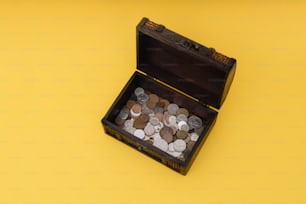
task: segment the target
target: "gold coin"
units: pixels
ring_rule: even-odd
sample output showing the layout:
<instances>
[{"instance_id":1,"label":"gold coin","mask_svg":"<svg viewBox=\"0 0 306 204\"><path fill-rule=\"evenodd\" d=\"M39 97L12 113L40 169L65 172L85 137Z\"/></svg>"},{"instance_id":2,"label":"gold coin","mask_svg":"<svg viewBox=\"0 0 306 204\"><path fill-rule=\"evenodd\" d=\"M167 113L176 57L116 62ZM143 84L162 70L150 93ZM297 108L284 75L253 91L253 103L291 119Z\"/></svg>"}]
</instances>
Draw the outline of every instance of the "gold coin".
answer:
<instances>
[{"instance_id":1,"label":"gold coin","mask_svg":"<svg viewBox=\"0 0 306 204\"><path fill-rule=\"evenodd\" d=\"M182 130L178 130L176 134L177 138L180 139L185 139L188 135L188 133L186 131Z\"/></svg>"},{"instance_id":2,"label":"gold coin","mask_svg":"<svg viewBox=\"0 0 306 204\"><path fill-rule=\"evenodd\" d=\"M189 115L189 111L187 109L183 108L179 108L176 113L176 115L178 115L182 114L186 116L187 118Z\"/></svg>"}]
</instances>

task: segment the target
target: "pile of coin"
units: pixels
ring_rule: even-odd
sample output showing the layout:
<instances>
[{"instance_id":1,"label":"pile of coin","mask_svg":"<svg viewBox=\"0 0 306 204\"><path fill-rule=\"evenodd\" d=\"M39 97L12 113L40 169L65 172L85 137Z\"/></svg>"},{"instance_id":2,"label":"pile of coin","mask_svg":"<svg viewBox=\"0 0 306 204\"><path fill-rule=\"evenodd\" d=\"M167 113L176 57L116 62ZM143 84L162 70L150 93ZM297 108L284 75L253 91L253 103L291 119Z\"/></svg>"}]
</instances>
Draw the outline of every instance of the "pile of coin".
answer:
<instances>
[{"instance_id":1,"label":"pile of coin","mask_svg":"<svg viewBox=\"0 0 306 204\"><path fill-rule=\"evenodd\" d=\"M120 111L115 120L115 123L129 133L140 139L148 142L154 146L175 157L184 160L192 149L199 138L199 136L203 129L203 124L202 119L195 115L189 113L189 112L186 108L180 107L176 103L171 103L167 100L145 90L141 87L137 87L132 95L130 100L128 100L126 104Z\"/></svg>"}]
</instances>

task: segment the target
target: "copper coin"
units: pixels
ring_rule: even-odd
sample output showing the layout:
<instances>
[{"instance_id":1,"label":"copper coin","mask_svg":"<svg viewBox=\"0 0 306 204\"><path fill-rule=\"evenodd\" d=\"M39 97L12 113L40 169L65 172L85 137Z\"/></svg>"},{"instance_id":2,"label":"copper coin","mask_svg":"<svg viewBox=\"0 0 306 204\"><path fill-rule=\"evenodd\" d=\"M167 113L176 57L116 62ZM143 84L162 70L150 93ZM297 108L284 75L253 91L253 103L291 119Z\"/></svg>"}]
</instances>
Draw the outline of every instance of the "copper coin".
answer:
<instances>
[{"instance_id":1,"label":"copper coin","mask_svg":"<svg viewBox=\"0 0 306 204\"><path fill-rule=\"evenodd\" d=\"M133 106L134 105L136 104L136 101L132 100L128 100L126 104L126 105L130 110Z\"/></svg>"},{"instance_id":2,"label":"copper coin","mask_svg":"<svg viewBox=\"0 0 306 204\"><path fill-rule=\"evenodd\" d=\"M156 114L155 112L155 117L156 117L160 120L158 121L163 121L164 114L159 112L158 112Z\"/></svg>"},{"instance_id":3,"label":"copper coin","mask_svg":"<svg viewBox=\"0 0 306 204\"><path fill-rule=\"evenodd\" d=\"M164 126L160 131L160 136L169 143L173 141L173 134L172 129L166 126Z\"/></svg>"},{"instance_id":4,"label":"copper coin","mask_svg":"<svg viewBox=\"0 0 306 204\"><path fill-rule=\"evenodd\" d=\"M180 139L185 139L188 135L188 133L186 131L182 130L178 130L176 134L177 138Z\"/></svg>"},{"instance_id":5,"label":"copper coin","mask_svg":"<svg viewBox=\"0 0 306 204\"><path fill-rule=\"evenodd\" d=\"M159 97L155 94L149 94L149 100L155 103L157 103L159 101Z\"/></svg>"},{"instance_id":6,"label":"copper coin","mask_svg":"<svg viewBox=\"0 0 306 204\"><path fill-rule=\"evenodd\" d=\"M143 114L143 112L140 116L135 119L134 124L133 126L138 129L144 129L149 119L149 116L147 114Z\"/></svg>"},{"instance_id":7,"label":"copper coin","mask_svg":"<svg viewBox=\"0 0 306 204\"><path fill-rule=\"evenodd\" d=\"M179 108L176 113L176 115L178 115L182 114L186 116L187 118L189 115L189 111L187 109L183 108Z\"/></svg>"},{"instance_id":8,"label":"copper coin","mask_svg":"<svg viewBox=\"0 0 306 204\"><path fill-rule=\"evenodd\" d=\"M134 113L140 113L141 112L141 108L142 108L140 104L137 103L133 105L131 109Z\"/></svg>"}]
</instances>

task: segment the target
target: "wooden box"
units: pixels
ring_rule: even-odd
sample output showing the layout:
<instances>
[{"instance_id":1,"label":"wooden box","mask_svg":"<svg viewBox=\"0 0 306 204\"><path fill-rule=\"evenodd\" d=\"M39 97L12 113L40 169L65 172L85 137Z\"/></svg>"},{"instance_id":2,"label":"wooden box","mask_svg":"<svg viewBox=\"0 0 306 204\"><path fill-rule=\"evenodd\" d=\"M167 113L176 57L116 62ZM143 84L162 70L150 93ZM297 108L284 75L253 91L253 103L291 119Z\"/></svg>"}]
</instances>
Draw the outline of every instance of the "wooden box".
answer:
<instances>
[{"instance_id":1,"label":"wooden box","mask_svg":"<svg viewBox=\"0 0 306 204\"><path fill-rule=\"evenodd\" d=\"M208 48L168 29L164 26L153 22L144 17L137 26L137 69L114 102L102 120L103 127L106 133L156 160L178 172L184 175L186 174L214 124L218 113L216 110L220 108L226 97L234 77L236 65L236 60L225 56L212 48ZM184 150L179 157L174 156L170 154L168 148L166 151L152 144L152 138L147 140L137 137L123 129L123 126L117 124L116 119L121 112L122 108L126 106L127 101L132 99L136 101L134 92L137 87L141 87L148 93L153 93L166 100L188 110L189 115L194 115L202 119L202 128L195 130L199 136L196 141L192 143L192 148L188 150ZM164 114L170 115L165 106L165 110ZM188 136L195 133L190 133L191 130L187 130ZM129 113L127 120L132 117ZM174 138L179 137L174 134ZM154 113L151 112L151 117Z\"/></svg>"}]
</instances>

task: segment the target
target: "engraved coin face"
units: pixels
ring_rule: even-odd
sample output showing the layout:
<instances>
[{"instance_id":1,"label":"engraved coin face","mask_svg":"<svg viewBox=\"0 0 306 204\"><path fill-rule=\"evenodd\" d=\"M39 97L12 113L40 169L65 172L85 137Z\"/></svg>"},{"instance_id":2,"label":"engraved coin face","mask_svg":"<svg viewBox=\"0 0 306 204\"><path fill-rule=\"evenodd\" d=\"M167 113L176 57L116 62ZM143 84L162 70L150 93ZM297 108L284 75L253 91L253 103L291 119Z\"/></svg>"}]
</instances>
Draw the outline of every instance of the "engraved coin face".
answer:
<instances>
[{"instance_id":1,"label":"engraved coin face","mask_svg":"<svg viewBox=\"0 0 306 204\"><path fill-rule=\"evenodd\" d=\"M127 127L123 129L133 135L136 130L136 128L132 127Z\"/></svg>"},{"instance_id":2,"label":"engraved coin face","mask_svg":"<svg viewBox=\"0 0 306 204\"><path fill-rule=\"evenodd\" d=\"M170 144L169 142L168 149L169 151L174 152L175 151L174 147L174 143L172 141Z\"/></svg>"},{"instance_id":3,"label":"engraved coin face","mask_svg":"<svg viewBox=\"0 0 306 204\"><path fill-rule=\"evenodd\" d=\"M176 135L178 139L183 139L187 138L188 134L187 132L183 130L178 130L180 131L177 131Z\"/></svg>"},{"instance_id":4,"label":"engraved coin face","mask_svg":"<svg viewBox=\"0 0 306 204\"><path fill-rule=\"evenodd\" d=\"M169 104L167 108L167 109L169 113L169 114L174 115L176 115L176 113L179 108L177 104L173 103L171 104Z\"/></svg>"},{"instance_id":5,"label":"engraved coin face","mask_svg":"<svg viewBox=\"0 0 306 204\"><path fill-rule=\"evenodd\" d=\"M190 116L188 119L188 121L187 121L191 129L192 128L197 129L202 127L202 121L199 117L192 115L194 116Z\"/></svg>"},{"instance_id":6,"label":"engraved coin face","mask_svg":"<svg viewBox=\"0 0 306 204\"><path fill-rule=\"evenodd\" d=\"M149 121L151 124L151 125L155 126L159 124L160 122L160 121L157 117L153 116L154 117L151 117Z\"/></svg>"},{"instance_id":7,"label":"engraved coin face","mask_svg":"<svg viewBox=\"0 0 306 204\"><path fill-rule=\"evenodd\" d=\"M155 139L153 143L153 145L164 151L167 151L168 149L168 145L167 141L166 141L163 139Z\"/></svg>"},{"instance_id":8,"label":"engraved coin face","mask_svg":"<svg viewBox=\"0 0 306 204\"><path fill-rule=\"evenodd\" d=\"M191 133L190 138L191 141L195 141L194 142L198 140L199 136L197 133Z\"/></svg>"},{"instance_id":9,"label":"engraved coin face","mask_svg":"<svg viewBox=\"0 0 306 204\"><path fill-rule=\"evenodd\" d=\"M176 113L176 115L178 115L182 114L186 116L187 118L189 115L189 111L187 109L183 108L179 108Z\"/></svg>"},{"instance_id":10,"label":"engraved coin face","mask_svg":"<svg viewBox=\"0 0 306 204\"><path fill-rule=\"evenodd\" d=\"M137 101L142 104L145 104L148 100L148 95L144 93L140 94L137 96Z\"/></svg>"},{"instance_id":11,"label":"engraved coin face","mask_svg":"<svg viewBox=\"0 0 306 204\"><path fill-rule=\"evenodd\" d=\"M145 134L149 136L153 135L155 133L155 129L153 125L150 124L152 123L147 123L147 124L144 129Z\"/></svg>"},{"instance_id":12,"label":"engraved coin face","mask_svg":"<svg viewBox=\"0 0 306 204\"><path fill-rule=\"evenodd\" d=\"M124 127L133 127L134 121L133 119L128 119L130 120L126 120L124 124Z\"/></svg>"},{"instance_id":13,"label":"engraved coin face","mask_svg":"<svg viewBox=\"0 0 306 204\"><path fill-rule=\"evenodd\" d=\"M187 122L187 116L183 114L181 114L177 115L177 119L176 117L177 121L178 122L183 121Z\"/></svg>"},{"instance_id":14,"label":"engraved coin face","mask_svg":"<svg viewBox=\"0 0 306 204\"><path fill-rule=\"evenodd\" d=\"M144 131L140 129L136 129L134 133L134 137L135 136L140 139L144 139L145 135Z\"/></svg>"},{"instance_id":15,"label":"engraved coin face","mask_svg":"<svg viewBox=\"0 0 306 204\"><path fill-rule=\"evenodd\" d=\"M138 87L134 90L134 94L137 96L139 96L139 95L144 93L144 89L140 87Z\"/></svg>"},{"instance_id":16,"label":"engraved coin face","mask_svg":"<svg viewBox=\"0 0 306 204\"><path fill-rule=\"evenodd\" d=\"M119 116L121 119L126 120L128 117L128 113L127 113L124 111L120 111Z\"/></svg>"},{"instance_id":17,"label":"engraved coin face","mask_svg":"<svg viewBox=\"0 0 306 204\"><path fill-rule=\"evenodd\" d=\"M169 143L173 141L173 130L170 128L166 126L165 126L160 130L160 134L163 139Z\"/></svg>"},{"instance_id":18,"label":"engraved coin face","mask_svg":"<svg viewBox=\"0 0 306 204\"><path fill-rule=\"evenodd\" d=\"M185 141L181 139L178 139L174 141L174 147L175 151L182 152L186 149L186 145Z\"/></svg>"}]
</instances>

